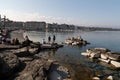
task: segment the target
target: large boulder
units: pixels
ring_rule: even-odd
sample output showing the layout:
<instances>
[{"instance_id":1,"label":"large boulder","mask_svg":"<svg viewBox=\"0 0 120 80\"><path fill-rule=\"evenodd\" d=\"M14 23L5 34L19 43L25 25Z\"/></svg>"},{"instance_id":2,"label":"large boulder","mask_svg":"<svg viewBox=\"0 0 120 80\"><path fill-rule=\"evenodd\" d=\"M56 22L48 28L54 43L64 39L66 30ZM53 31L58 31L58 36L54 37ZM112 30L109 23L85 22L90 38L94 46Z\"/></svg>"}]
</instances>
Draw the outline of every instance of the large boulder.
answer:
<instances>
[{"instance_id":1,"label":"large boulder","mask_svg":"<svg viewBox=\"0 0 120 80\"><path fill-rule=\"evenodd\" d=\"M38 51L38 48L25 47L23 48L22 48L14 50L14 52L13 52L16 56L21 57L25 57L32 56L38 53L39 49Z\"/></svg>"},{"instance_id":2,"label":"large boulder","mask_svg":"<svg viewBox=\"0 0 120 80\"><path fill-rule=\"evenodd\" d=\"M117 61L120 61L120 53L114 52L108 52L106 53L109 59Z\"/></svg>"},{"instance_id":3,"label":"large boulder","mask_svg":"<svg viewBox=\"0 0 120 80\"><path fill-rule=\"evenodd\" d=\"M97 52L101 53L105 53L111 51L105 48L90 48L85 51L91 53L92 52L96 52L97 54Z\"/></svg>"},{"instance_id":4,"label":"large boulder","mask_svg":"<svg viewBox=\"0 0 120 80\"><path fill-rule=\"evenodd\" d=\"M109 62L115 67L118 68L120 68L120 62L114 61Z\"/></svg>"},{"instance_id":5,"label":"large boulder","mask_svg":"<svg viewBox=\"0 0 120 80\"><path fill-rule=\"evenodd\" d=\"M81 55L86 56L88 56L89 58L90 54L89 52L82 52Z\"/></svg>"},{"instance_id":6,"label":"large boulder","mask_svg":"<svg viewBox=\"0 0 120 80\"><path fill-rule=\"evenodd\" d=\"M90 53L90 58L99 58L100 57L100 53L95 52L91 52L93 53Z\"/></svg>"},{"instance_id":7,"label":"large boulder","mask_svg":"<svg viewBox=\"0 0 120 80\"><path fill-rule=\"evenodd\" d=\"M20 73L19 72L19 76L14 79L16 80L43 80L45 78L44 75L45 77L44 72L44 67L45 61L41 59L36 59L34 60L27 64L27 65L24 70Z\"/></svg>"},{"instance_id":8,"label":"large boulder","mask_svg":"<svg viewBox=\"0 0 120 80\"><path fill-rule=\"evenodd\" d=\"M5 78L9 79L8 78L13 76L11 75L14 75L19 68L20 64L20 62L17 56L11 53L0 53L0 79L7 79Z\"/></svg>"},{"instance_id":9,"label":"large boulder","mask_svg":"<svg viewBox=\"0 0 120 80\"><path fill-rule=\"evenodd\" d=\"M108 59L108 55L105 53L101 53L101 57L100 55L101 59L103 59L107 60Z\"/></svg>"},{"instance_id":10,"label":"large boulder","mask_svg":"<svg viewBox=\"0 0 120 80\"><path fill-rule=\"evenodd\" d=\"M109 49L105 48L95 48L94 47L95 51L100 51L101 53L105 53L111 51Z\"/></svg>"}]
</instances>

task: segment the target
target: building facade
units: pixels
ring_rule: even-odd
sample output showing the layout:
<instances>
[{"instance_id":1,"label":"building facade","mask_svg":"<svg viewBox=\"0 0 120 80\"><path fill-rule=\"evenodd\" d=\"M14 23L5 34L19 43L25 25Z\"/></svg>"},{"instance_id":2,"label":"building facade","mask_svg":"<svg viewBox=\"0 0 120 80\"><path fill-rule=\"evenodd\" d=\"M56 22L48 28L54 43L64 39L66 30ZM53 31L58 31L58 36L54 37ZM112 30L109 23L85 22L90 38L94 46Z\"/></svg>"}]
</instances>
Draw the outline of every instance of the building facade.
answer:
<instances>
[{"instance_id":1,"label":"building facade","mask_svg":"<svg viewBox=\"0 0 120 80\"><path fill-rule=\"evenodd\" d=\"M50 31L71 31L75 30L75 26L73 25L61 24L54 23L52 24L48 23L47 26L47 30Z\"/></svg>"},{"instance_id":2,"label":"building facade","mask_svg":"<svg viewBox=\"0 0 120 80\"><path fill-rule=\"evenodd\" d=\"M41 22L31 21L29 22L25 22L24 24L24 28L28 30L41 30L45 31L46 29L46 23L45 22Z\"/></svg>"}]
</instances>

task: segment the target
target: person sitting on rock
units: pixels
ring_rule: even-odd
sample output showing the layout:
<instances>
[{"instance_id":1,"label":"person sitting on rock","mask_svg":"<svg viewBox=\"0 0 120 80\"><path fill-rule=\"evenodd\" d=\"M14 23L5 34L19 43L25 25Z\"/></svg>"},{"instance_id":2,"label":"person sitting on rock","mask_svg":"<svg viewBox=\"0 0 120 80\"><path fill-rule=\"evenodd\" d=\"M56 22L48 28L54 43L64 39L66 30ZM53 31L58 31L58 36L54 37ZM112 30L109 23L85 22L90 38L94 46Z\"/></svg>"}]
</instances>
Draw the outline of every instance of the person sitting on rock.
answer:
<instances>
[{"instance_id":1,"label":"person sitting on rock","mask_svg":"<svg viewBox=\"0 0 120 80\"><path fill-rule=\"evenodd\" d=\"M13 46L14 44L15 46L15 39L13 38L11 42Z\"/></svg>"},{"instance_id":2,"label":"person sitting on rock","mask_svg":"<svg viewBox=\"0 0 120 80\"><path fill-rule=\"evenodd\" d=\"M22 46L26 47L26 51L29 52L30 43L31 43L33 42L29 40L28 35L27 37L26 35L25 40L22 44Z\"/></svg>"},{"instance_id":3,"label":"person sitting on rock","mask_svg":"<svg viewBox=\"0 0 120 80\"><path fill-rule=\"evenodd\" d=\"M27 37L26 35L25 40L22 44L24 46L29 46L31 42L32 43L33 42L29 40L28 35Z\"/></svg>"}]
</instances>

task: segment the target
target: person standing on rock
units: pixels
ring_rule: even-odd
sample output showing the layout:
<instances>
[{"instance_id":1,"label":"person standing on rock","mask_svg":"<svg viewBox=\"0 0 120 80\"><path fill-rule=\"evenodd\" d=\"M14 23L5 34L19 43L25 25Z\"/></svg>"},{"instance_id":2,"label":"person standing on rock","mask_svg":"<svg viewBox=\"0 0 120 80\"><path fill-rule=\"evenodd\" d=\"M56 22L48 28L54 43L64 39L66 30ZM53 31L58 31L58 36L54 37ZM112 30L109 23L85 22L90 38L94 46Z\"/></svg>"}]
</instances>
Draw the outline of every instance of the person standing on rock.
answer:
<instances>
[{"instance_id":1,"label":"person standing on rock","mask_svg":"<svg viewBox=\"0 0 120 80\"><path fill-rule=\"evenodd\" d=\"M50 35L48 38L48 43L50 43L51 39Z\"/></svg>"},{"instance_id":2,"label":"person standing on rock","mask_svg":"<svg viewBox=\"0 0 120 80\"><path fill-rule=\"evenodd\" d=\"M19 38L16 38L15 43L17 45L21 44L20 43L18 39Z\"/></svg>"},{"instance_id":3,"label":"person standing on rock","mask_svg":"<svg viewBox=\"0 0 120 80\"><path fill-rule=\"evenodd\" d=\"M56 38L55 34L54 36L53 34L53 44L55 42Z\"/></svg>"}]
</instances>

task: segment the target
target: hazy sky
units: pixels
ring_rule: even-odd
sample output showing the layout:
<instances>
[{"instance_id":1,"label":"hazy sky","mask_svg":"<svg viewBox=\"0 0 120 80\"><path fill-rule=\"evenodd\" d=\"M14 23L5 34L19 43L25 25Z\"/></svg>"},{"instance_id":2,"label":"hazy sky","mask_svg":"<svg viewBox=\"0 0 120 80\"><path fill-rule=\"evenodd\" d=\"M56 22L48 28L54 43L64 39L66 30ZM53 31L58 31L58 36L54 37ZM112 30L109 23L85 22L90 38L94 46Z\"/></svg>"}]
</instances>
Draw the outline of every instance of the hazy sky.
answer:
<instances>
[{"instance_id":1,"label":"hazy sky","mask_svg":"<svg viewBox=\"0 0 120 80\"><path fill-rule=\"evenodd\" d=\"M120 27L120 0L0 0L0 14L2 14L2 18L4 14L5 15L9 18L13 20L22 21L43 21L50 22L65 23L78 25L93 26L113 27Z\"/></svg>"}]
</instances>

